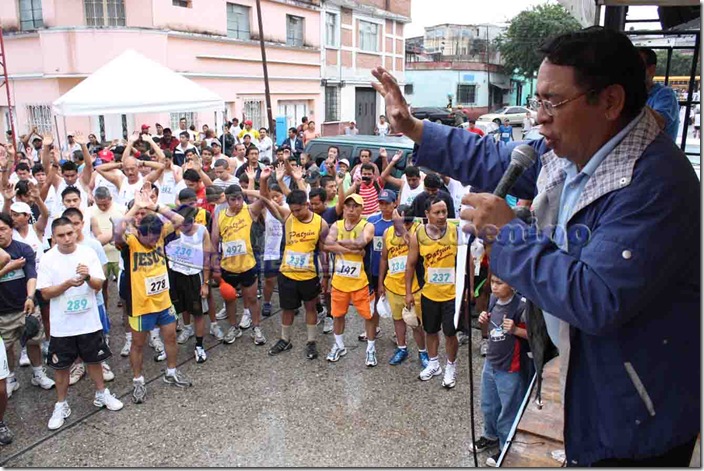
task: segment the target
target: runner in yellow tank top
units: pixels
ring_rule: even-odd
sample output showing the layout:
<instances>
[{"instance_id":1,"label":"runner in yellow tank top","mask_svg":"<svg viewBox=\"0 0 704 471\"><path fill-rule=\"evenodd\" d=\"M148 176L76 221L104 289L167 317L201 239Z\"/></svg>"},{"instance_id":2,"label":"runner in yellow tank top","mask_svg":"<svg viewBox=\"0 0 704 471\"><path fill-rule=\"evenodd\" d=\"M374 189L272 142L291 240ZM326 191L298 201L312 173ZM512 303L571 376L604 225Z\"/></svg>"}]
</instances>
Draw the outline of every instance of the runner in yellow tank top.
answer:
<instances>
[{"instance_id":1,"label":"runner in yellow tank top","mask_svg":"<svg viewBox=\"0 0 704 471\"><path fill-rule=\"evenodd\" d=\"M238 185L231 185L225 191L228 207L220 212L218 216L213 222L212 235L213 243L212 278L218 283L223 280L237 289L241 289L244 304L251 312L252 335L255 345L262 345L267 342L260 328L261 312L257 297L257 281L256 262L252 248L251 232L253 221L259 218L265 206L264 202L257 191L244 190ZM223 340L225 344L231 344L243 334L236 320L236 301L226 301L226 307L230 327ZM271 174L271 168L264 168L261 173L261 180L268 179ZM252 199L257 198L254 202L245 206L244 196Z\"/></svg>"},{"instance_id":2,"label":"runner in yellow tank top","mask_svg":"<svg viewBox=\"0 0 704 471\"><path fill-rule=\"evenodd\" d=\"M457 246L460 239L459 228L447 222L448 212L446 203L441 198L433 197L427 200L424 210L429 223L420 226L415 234L411 234L406 269L406 304L415 304L412 288L412 279L418 262L424 263L425 279L421 299L423 326L425 331L430 359L428 366L421 371L419 378L425 382L443 373L438 361L439 332L442 327L445 338L445 348L448 360L442 385L448 389L455 386L455 377L458 343L456 335L457 329L454 322L455 312L455 274Z\"/></svg>"},{"instance_id":3,"label":"runner in yellow tank top","mask_svg":"<svg viewBox=\"0 0 704 471\"><path fill-rule=\"evenodd\" d=\"M410 240L408 233L415 233L420 224L414 222L413 217L405 218L405 214L410 212L410 205L401 205L396 210L399 217L403 218L403 231L400 236L394 226L389 227L384 233L379 268L379 279L377 291L380 297L385 295L391 309L397 341L397 348L389 362L392 366L399 364L407 359L408 353L406 342L406 323L403 319L402 312L405 305L406 275L406 267L409 250L407 239ZM413 335L419 350L419 360L423 368L427 365L428 359L425 337L420 320L421 316L421 292L416 273L413 273L412 290L415 302L415 311L419 321L417 326L412 327Z\"/></svg>"},{"instance_id":4,"label":"runner in yellow tank top","mask_svg":"<svg viewBox=\"0 0 704 471\"><path fill-rule=\"evenodd\" d=\"M367 351L365 364L371 367L376 366L375 330L370 303L369 283L363 260L366 248L373 241L374 227L361 217L363 199L357 194L351 194L344 200L343 219L332 225L325 242L325 250L336 254L332 282L331 304L334 327L335 343L327 357L328 361L334 362L347 353L343 340L345 319L350 301L354 305L361 317L365 318L365 328L367 335Z\"/></svg>"}]
</instances>

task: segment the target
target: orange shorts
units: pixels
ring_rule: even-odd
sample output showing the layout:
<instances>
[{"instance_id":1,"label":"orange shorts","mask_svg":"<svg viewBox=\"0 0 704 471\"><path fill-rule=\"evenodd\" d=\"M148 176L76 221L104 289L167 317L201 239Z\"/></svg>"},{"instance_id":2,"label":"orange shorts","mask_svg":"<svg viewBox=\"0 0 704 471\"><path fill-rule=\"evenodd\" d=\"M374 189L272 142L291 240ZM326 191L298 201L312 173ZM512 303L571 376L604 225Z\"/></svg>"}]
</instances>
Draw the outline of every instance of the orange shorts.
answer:
<instances>
[{"instance_id":1,"label":"orange shorts","mask_svg":"<svg viewBox=\"0 0 704 471\"><path fill-rule=\"evenodd\" d=\"M351 292L343 292L333 287L331 291L331 314L333 318L343 317L347 313L350 301L358 312L361 317L367 320L372 319L372 312L370 303L374 298L370 296L369 287L367 286L359 290Z\"/></svg>"}]
</instances>

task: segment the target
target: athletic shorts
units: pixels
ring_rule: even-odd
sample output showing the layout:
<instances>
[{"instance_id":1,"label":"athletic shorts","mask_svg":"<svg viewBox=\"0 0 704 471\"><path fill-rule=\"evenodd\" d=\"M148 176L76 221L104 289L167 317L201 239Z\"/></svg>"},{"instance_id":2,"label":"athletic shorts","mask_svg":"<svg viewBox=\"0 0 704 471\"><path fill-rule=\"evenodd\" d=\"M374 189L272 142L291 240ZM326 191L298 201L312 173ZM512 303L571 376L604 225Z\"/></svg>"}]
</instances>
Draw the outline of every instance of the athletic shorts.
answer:
<instances>
[{"instance_id":1,"label":"athletic shorts","mask_svg":"<svg viewBox=\"0 0 704 471\"><path fill-rule=\"evenodd\" d=\"M421 298L422 320L425 332L429 334L436 334L442 329L445 336L454 336L457 331L454 321L455 313L455 299L440 302L431 300L422 295Z\"/></svg>"},{"instance_id":2,"label":"athletic shorts","mask_svg":"<svg viewBox=\"0 0 704 471\"><path fill-rule=\"evenodd\" d=\"M405 306L405 295L399 295L386 289L385 293L391 309L393 320L403 321L402 312ZM416 314L420 321L422 321L421 311L422 313L421 300L421 291L419 290L414 294L415 308Z\"/></svg>"},{"instance_id":3,"label":"athletic shorts","mask_svg":"<svg viewBox=\"0 0 704 471\"><path fill-rule=\"evenodd\" d=\"M369 320L372 318L372 311L370 303L373 299L370 295L368 285L359 290L351 292L343 292L333 287L331 291L331 303L332 317L342 317L346 315L350 302L355 307L362 318Z\"/></svg>"},{"instance_id":4,"label":"athletic shorts","mask_svg":"<svg viewBox=\"0 0 704 471\"><path fill-rule=\"evenodd\" d=\"M0 380L3 380L10 376L9 364L8 364L6 351L4 343L0 336Z\"/></svg>"},{"instance_id":5,"label":"athletic shorts","mask_svg":"<svg viewBox=\"0 0 704 471\"><path fill-rule=\"evenodd\" d=\"M257 282L258 278L258 271L256 266L242 273L235 273L222 270L222 279L227 283L236 288L241 285L243 288L247 288L251 286Z\"/></svg>"},{"instance_id":6,"label":"athletic shorts","mask_svg":"<svg viewBox=\"0 0 704 471\"><path fill-rule=\"evenodd\" d=\"M197 316L203 315L203 300L200 295L202 280L201 274L189 275L185 275L176 271L168 270L170 286L170 296L176 313L188 312L190 314Z\"/></svg>"},{"instance_id":7,"label":"athletic shorts","mask_svg":"<svg viewBox=\"0 0 704 471\"><path fill-rule=\"evenodd\" d=\"M104 335L105 334L109 334L111 326L109 317L106 311L105 306L104 304L98 306L100 320L102 325Z\"/></svg>"},{"instance_id":8,"label":"athletic shorts","mask_svg":"<svg viewBox=\"0 0 704 471\"><path fill-rule=\"evenodd\" d=\"M263 272L265 278L271 278L279 276L282 259L278 259L276 260L263 260L263 268L262 272Z\"/></svg>"},{"instance_id":9,"label":"athletic shorts","mask_svg":"<svg viewBox=\"0 0 704 471\"><path fill-rule=\"evenodd\" d=\"M51 336L48 350L47 361L47 365L56 370L64 370L69 368L79 356L86 364L95 364L100 363L108 359L112 354L106 342L102 329L91 333L65 337L57 337Z\"/></svg>"},{"instance_id":10,"label":"athletic shorts","mask_svg":"<svg viewBox=\"0 0 704 471\"><path fill-rule=\"evenodd\" d=\"M160 312L147 314L139 316L129 316L128 318L130 326L135 332L143 332L150 331L159 326L164 326L176 322L176 314L173 307L170 307Z\"/></svg>"},{"instance_id":11,"label":"athletic shorts","mask_svg":"<svg viewBox=\"0 0 704 471\"><path fill-rule=\"evenodd\" d=\"M116 277L120 274L119 263L117 262L108 262L106 266L106 276L109 281L111 275Z\"/></svg>"},{"instance_id":12,"label":"athletic shorts","mask_svg":"<svg viewBox=\"0 0 704 471\"><path fill-rule=\"evenodd\" d=\"M16 343L19 344L20 339L24 333L26 316L24 312L20 311L21 312L8 313L0 315L0 336L4 341L5 348L8 349L12 348ZM40 321L40 327L39 332L27 343L34 344L40 344L44 336L44 330L39 317L35 315Z\"/></svg>"},{"instance_id":13,"label":"athletic shorts","mask_svg":"<svg viewBox=\"0 0 704 471\"><path fill-rule=\"evenodd\" d=\"M282 274L278 275L279 298L280 308L287 310L294 310L300 307L301 303L316 300L321 292L321 285L318 277L303 281L290 279Z\"/></svg>"}]
</instances>

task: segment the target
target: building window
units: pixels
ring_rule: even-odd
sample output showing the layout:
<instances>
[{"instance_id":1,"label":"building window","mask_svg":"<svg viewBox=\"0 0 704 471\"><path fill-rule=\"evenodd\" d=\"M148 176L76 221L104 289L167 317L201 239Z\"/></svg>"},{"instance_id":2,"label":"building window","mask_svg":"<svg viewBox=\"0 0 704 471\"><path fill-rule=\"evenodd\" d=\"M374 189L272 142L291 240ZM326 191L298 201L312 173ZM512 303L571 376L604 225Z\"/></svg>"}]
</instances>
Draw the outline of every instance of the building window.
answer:
<instances>
[{"instance_id":1,"label":"building window","mask_svg":"<svg viewBox=\"0 0 704 471\"><path fill-rule=\"evenodd\" d=\"M38 104L36 105L27 105L26 108L29 129L36 127L39 134L48 134L52 133L52 119L51 104Z\"/></svg>"},{"instance_id":2,"label":"building window","mask_svg":"<svg viewBox=\"0 0 704 471\"><path fill-rule=\"evenodd\" d=\"M19 0L20 20L20 26L22 31L33 30L43 27L43 20L41 4L41 0Z\"/></svg>"},{"instance_id":3,"label":"building window","mask_svg":"<svg viewBox=\"0 0 704 471\"><path fill-rule=\"evenodd\" d=\"M125 13L124 0L84 0L86 20L88 26L125 26Z\"/></svg>"},{"instance_id":4,"label":"building window","mask_svg":"<svg viewBox=\"0 0 704 471\"><path fill-rule=\"evenodd\" d=\"M413 84L405 84L404 87L404 95L410 95L414 93L414 89Z\"/></svg>"},{"instance_id":5,"label":"building window","mask_svg":"<svg viewBox=\"0 0 704 471\"><path fill-rule=\"evenodd\" d=\"M359 49L366 51L377 52L379 48L379 26L378 24L360 20L359 23Z\"/></svg>"},{"instance_id":6,"label":"building window","mask_svg":"<svg viewBox=\"0 0 704 471\"><path fill-rule=\"evenodd\" d=\"M231 3L227 3L227 33L228 37L247 40L251 39L250 26L250 7Z\"/></svg>"},{"instance_id":7,"label":"building window","mask_svg":"<svg viewBox=\"0 0 704 471\"><path fill-rule=\"evenodd\" d=\"M262 118L263 100L244 100L244 110L245 119L253 121L253 129L259 129L264 124L266 120ZM268 128L271 126L263 126Z\"/></svg>"},{"instance_id":8,"label":"building window","mask_svg":"<svg viewBox=\"0 0 704 471\"><path fill-rule=\"evenodd\" d=\"M179 122L181 118L186 118L186 130L193 124L194 126L196 123L196 112L179 112L177 113L170 113L170 122L172 133L174 136L178 138L178 134L180 133Z\"/></svg>"},{"instance_id":9,"label":"building window","mask_svg":"<svg viewBox=\"0 0 704 471\"><path fill-rule=\"evenodd\" d=\"M326 46L335 47L339 46L338 39L338 19L339 17L337 13L326 12L325 21L325 41Z\"/></svg>"},{"instance_id":10,"label":"building window","mask_svg":"<svg viewBox=\"0 0 704 471\"><path fill-rule=\"evenodd\" d=\"M296 16L291 15L287 15L287 45L292 46L303 46L304 36L304 18Z\"/></svg>"},{"instance_id":11,"label":"building window","mask_svg":"<svg viewBox=\"0 0 704 471\"><path fill-rule=\"evenodd\" d=\"M462 84L457 84L457 104L472 104L476 103L476 85Z\"/></svg>"},{"instance_id":12,"label":"building window","mask_svg":"<svg viewBox=\"0 0 704 471\"><path fill-rule=\"evenodd\" d=\"M325 122L335 121L339 121L339 96L340 90L338 86L325 86Z\"/></svg>"},{"instance_id":13,"label":"building window","mask_svg":"<svg viewBox=\"0 0 704 471\"><path fill-rule=\"evenodd\" d=\"M187 8L191 8L192 6L191 0L172 0L172 5L174 6Z\"/></svg>"}]
</instances>

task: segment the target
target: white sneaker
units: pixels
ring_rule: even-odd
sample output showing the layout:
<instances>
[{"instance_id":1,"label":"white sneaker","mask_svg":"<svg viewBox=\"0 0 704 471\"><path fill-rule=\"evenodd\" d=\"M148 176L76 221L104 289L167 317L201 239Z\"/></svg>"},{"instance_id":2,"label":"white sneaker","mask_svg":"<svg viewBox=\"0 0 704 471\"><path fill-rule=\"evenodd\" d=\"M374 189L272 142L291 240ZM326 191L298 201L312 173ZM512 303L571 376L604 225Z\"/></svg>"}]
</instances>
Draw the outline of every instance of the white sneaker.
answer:
<instances>
[{"instance_id":1,"label":"white sneaker","mask_svg":"<svg viewBox=\"0 0 704 471\"><path fill-rule=\"evenodd\" d=\"M79 363L75 363L71 365L70 370L69 385L73 385L77 383L81 379L85 373L85 366L82 361Z\"/></svg>"},{"instance_id":2,"label":"white sneaker","mask_svg":"<svg viewBox=\"0 0 704 471\"><path fill-rule=\"evenodd\" d=\"M194 353L195 355L195 359L197 363L204 363L207 359L207 355L205 349L201 347L196 346L195 349Z\"/></svg>"},{"instance_id":3,"label":"white sneaker","mask_svg":"<svg viewBox=\"0 0 704 471\"><path fill-rule=\"evenodd\" d=\"M103 379L106 383L107 382L114 380L115 376L107 362L103 362L101 363Z\"/></svg>"},{"instance_id":4,"label":"white sneaker","mask_svg":"<svg viewBox=\"0 0 704 471\"><path fill-rule=\"evenodd\" d=\"M131 347L131 337L128 337L121 351L120 355L123 357L128 357L130 353Z\"/></svg>"},{"instance_id":5,"label":"white sneaker","mask_svg":"<svg viewBox=\"0 0 704 471\"><path fill-rule=\"evenodd\" d=\"M107 387L102 393L96 391L94 402L94 405L101 408L104 407L112 411L120 411L123 407L123 403L116 398L113 394L112 395Z\"/></svg>"},{"instance_id":6,"label":"white sneaker","mask_svg":"<svg viewBox=\"0 0 704 471\"><path fill-rule=\"evenodd\" d=\"M447 363L445 370L445 374L442 381L442 386L448 389L454 388L456 383L456 364Z\"/></svg>"},{"instance_id":7,"label":"white sneaker","mask_svg":"<svg viewBox=\"0 0 704 471\"><path fill-rule=\"evenodd\" d=\"M266 339L262 332L260 327L258 326L257 326L253 328L251 335L252 339L253 338L255 346L256 345L263 345L266 343Z\"/></svg>"},{"instance_id":8,"label":"white sneaker","mask_svg":"<svg viewBox=\"0 0 704 471\"><path fill-rule=\"evenodd\" d=\"M182 316L179 316L177 320L176 330L177 332L181 332L183 330L184 326L184 324Z\"/></svg>"},{"instance_id":9,"label":"white sneaker","mask_svg":"<svg viewBox=\"0 0 704 471\"><path fill-rule=\"evenodd\" d=\"M166 354L165 350L164 345L160 337L156 336L157 337L150 337L149 345L154 349L155 353L154 360L158 362L166 360Z\"/></svg>"},{"instance_id":10,"label":"white sneaker","mask_svg":"<svg viewBox=\"0 0 704 471\"><path fill-rule=\"evenodd\" d=\"M187 342L190 338L194 336L194 330L192 325L185 325L180 333L177 338L177 343L179 344L183 344Z\"/></svg>"},{"instance_id":11,"label":"white sneaker","mask_svg":"<svg viewBox=\"0 0 704 471\"><path fill-rule=\"evenodd\" d=\"M71 410L67 402L62 403L64 404L56 403L54 410L50 419L48 423L48 427L50 430L54 430L58 429L64 425L65 419L71 415Z\"/></svg>"},{"instance_id":12,"label":"white sneaker","mask_svg":"<svg viewBox=\"0 0 704 471\"><path fill-rule=\"evenodd\" d=\"M13 391L17 390L20 388L20 384L14 376L13 377L9 377L6 383L7 398L9 399L12 395Z\"/></svg>"},{"instance_id":13,"label":"white sneaker","mask_svg":"<svg viewBox=\"0 0 704 471\"><path fill-rule=\"evenodd\" d=\"M442 369L439 364L433 365L431 362L427 367L420 372L419 377L420 380L425 381L432 379L432 377L437 376L442 374Z\"/></svg>"},{"instance_id":14,"label":"white sneaker","mask_svg":"<svg viewBox=\"0 0 704 471\"><path fill-rule=\"evenodd\" d=\"M219 311L217 312L215 316L217 320L222 320L227 319L228 315L227 317L226 307L224 305L223 308Z\"/></svg>"},{"instance_id":15,"label":"white sneaker","mask_svg":"<svg viewBox=\"0 0 704 471\"><path fill-rule=\"evenodd\" d=\"M333 327L334 325L333 318L329 317L324 318L323 329L323 333L326 334L333 332Z\"/></svg>"},{"instance_id":16,"label":"white sneaker","mask_svg":"<svg viewBox=\"0 0 704 471\"><path fill-rule=\"evenodd\" d=\"M210 335L214 337L219 341L222 341L224 337L224 333L220 325L216 323L211 323L210 328Z\"/></svg>"},{"instance_id":17,"label":"white sneaker","mask_svg":"<svg viewBox=\"0 0 704 471\"><path fill-rule=\"evenodd\" d=\"M20 357L19 361L19 365L23 367L28 366L32 363L31 362L28 356L26 347L25 347L23 348L22 348Z\"/></svg>"},{"instance_id":18,"label":"white sneaker","mask_svg":"<svg viewBox=\"0 0 704 471\"><path fill-rule=\"evenodd\" d=\"M251 327L252 321L251 314L249 310L245 310L243 313L241 320L239 324L240 329L246 330L247 329Z\"/></svg>"},{"instance_id":19,"label":"white sneaker","mask_svg":"<svg viewBox=\"0 0 704 471\"><path fill-rule=\"evenodd\" d=\"M55 386L55 382L50 378L46 374L45 368L43 368L39 374L33 373L31 380L32 385L41 387L43 389L48 390Z\"/></svg>"}]
</instances>

